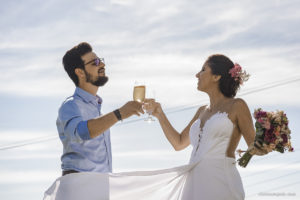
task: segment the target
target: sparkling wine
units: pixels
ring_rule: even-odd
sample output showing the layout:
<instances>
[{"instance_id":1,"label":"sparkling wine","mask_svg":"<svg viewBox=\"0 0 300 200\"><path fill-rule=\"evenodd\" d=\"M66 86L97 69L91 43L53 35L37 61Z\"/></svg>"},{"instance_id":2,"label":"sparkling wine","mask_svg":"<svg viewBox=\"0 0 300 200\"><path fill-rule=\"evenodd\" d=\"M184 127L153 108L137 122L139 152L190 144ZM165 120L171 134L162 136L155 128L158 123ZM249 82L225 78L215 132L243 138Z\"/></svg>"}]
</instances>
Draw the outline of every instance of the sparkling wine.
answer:
<instances>
[{"instance_id":1,"label":"sparkling wine","mask_svg":"<svg viewBox=\"0 0 300 200\"><path fill-rule=\"evenodd\" d=\"M145 98L145 86L135 86L134 88L133 97L134 101L143 102Z\"/></svg>"}]
</instances>

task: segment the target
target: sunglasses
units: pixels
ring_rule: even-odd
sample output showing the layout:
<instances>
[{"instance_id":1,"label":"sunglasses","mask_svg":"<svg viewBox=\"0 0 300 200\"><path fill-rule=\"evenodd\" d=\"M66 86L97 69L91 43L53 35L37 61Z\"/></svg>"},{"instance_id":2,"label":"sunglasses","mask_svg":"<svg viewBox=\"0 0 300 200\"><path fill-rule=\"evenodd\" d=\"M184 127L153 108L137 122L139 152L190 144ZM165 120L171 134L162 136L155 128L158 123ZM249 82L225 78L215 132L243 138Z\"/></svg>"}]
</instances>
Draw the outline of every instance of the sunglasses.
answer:
<instances>
[{"instance_id":1,"label":"sunglasses","mask_svg":"<svg viewBox=\"0 0 300 200\"><path fill-rule=\"evenodd\" d=\"M84 64L84 65L88 65L88 64L92 63L96 66L99 66L101 62L102 63L105 64L104 58L96 58L92 60Z\"/></svg>"}]
</instances>

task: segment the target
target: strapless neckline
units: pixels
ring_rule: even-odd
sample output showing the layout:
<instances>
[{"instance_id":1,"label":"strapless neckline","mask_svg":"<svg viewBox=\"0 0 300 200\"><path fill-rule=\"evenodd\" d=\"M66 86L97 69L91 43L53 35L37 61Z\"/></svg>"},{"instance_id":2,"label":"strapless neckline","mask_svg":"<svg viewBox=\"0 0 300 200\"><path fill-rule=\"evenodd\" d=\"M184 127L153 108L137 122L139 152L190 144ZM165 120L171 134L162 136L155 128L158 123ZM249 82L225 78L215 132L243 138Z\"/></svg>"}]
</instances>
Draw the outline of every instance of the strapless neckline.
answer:
<instances>
[{"instance_id":1,"label":"strapless neckline","mask_svg":"<svg viewBox=\"0 0 300 200\"><path fill-rule=\"evenodd\" d=\"M200 132L201 131L203 131L206 126L210 121L214 119L214 117L223 116L225 116L230 122L234 127L234 124L233 123L228 116L229 115L228 113L224 111L225 112L218 111L217 112L210 116L206 121L203 126L202 128L201 125L202 120L199 118L198 117L199 123Z\"/></svg>"}]
</instances>

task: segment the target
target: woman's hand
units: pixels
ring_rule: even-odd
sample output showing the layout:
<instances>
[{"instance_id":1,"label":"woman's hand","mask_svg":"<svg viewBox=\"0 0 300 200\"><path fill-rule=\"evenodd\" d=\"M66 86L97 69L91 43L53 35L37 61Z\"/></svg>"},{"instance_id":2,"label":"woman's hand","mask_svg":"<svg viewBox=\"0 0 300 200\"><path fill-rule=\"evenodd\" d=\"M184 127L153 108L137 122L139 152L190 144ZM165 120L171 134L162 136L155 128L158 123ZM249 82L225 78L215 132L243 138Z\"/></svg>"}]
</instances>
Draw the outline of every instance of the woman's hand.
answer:
<instances>
[{"instance_id":1,"label":"woman's hand","mask_svg":"<svg viewBox=\"0 0 300 200\"><path fill-rule=\"evenodd\" d=\"M164 113L163 112L162 108L160 104L161 103L156 102L155 99L145 99L143 103L143 108L147 111L145 112L149 113L154 116L158 118L160 114Z\"/></svg>"},{"instance_id":2,"label":"woman's hand","mask_svg":"<svg viewBox=\"0 0 300 200\"><path fill-rule=\"evenodd\" d=\"M268 145L264 144L260 144L262 143L258 141L256 141L250 145L248 149L249 150L250 150L252 155L256 155L260 156L265 155L272 151L272 147L271 149Z\"/></svg>"},{"instance_id":3,"label":"woman's hand","mask_svg":"<svg viewBox=\"0 0 300 200\"><path fill-rule=\"evenodd\" d=\"M264 144L260 143L262 142L256 141L255 141L253 145L255 149L255 155L260 155L260 156L270 153L268 152L272 152L272 147L271 149L268 145Z\"/></svg>"}]
</instances>

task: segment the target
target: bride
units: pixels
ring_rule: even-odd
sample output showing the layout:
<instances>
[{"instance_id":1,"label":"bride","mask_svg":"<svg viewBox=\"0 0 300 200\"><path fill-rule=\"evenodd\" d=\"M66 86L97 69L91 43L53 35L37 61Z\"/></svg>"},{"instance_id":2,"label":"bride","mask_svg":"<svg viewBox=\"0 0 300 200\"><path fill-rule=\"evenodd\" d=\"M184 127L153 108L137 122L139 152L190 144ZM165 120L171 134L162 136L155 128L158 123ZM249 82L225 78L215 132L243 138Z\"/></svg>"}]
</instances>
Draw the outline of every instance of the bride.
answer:
<instances>
[{"instance_id":1,"label":"bride","mask_svg":"<svg viewBox=\"0 0 300 200\"><path fill-rule=\"evenodd\" d=\"M190 200L239 200L244 199L245 194L240 176L236 168L235 156L235 152L241 138L243 136L248 146L253 145L255 137L255 131L249 109L245 101L239 98L234 98L241 84L248 79L248 75L238 64L234 64L229 58L223 55L216 54L209 57L205 62L200 72L196 74L198 81L197 89L208 94L211 104L200 107L193 118L184 130L180 134L174 129L164 113L160 104L152 99L145 100L145 109L157 118L166 137L176 151L182 150L191 144L193 148L190 159L190 163L187 165L165 170L137 172L115 173L104 174L91 172L71 174L58 178L53 184L45 193L44 200L51 200L70 199L74 200L85 199L119 199L126 200L138 199L169 200L173 199ZM260 148L260 144L255 144L257 154L262 155L268 153Z\"/></svg>"}]
</instances>

